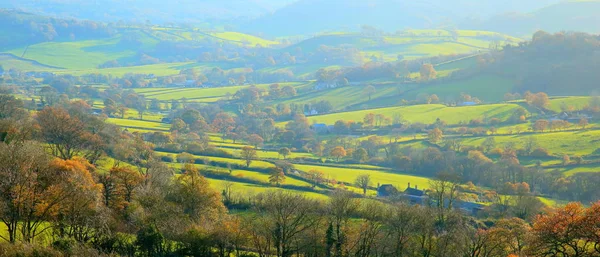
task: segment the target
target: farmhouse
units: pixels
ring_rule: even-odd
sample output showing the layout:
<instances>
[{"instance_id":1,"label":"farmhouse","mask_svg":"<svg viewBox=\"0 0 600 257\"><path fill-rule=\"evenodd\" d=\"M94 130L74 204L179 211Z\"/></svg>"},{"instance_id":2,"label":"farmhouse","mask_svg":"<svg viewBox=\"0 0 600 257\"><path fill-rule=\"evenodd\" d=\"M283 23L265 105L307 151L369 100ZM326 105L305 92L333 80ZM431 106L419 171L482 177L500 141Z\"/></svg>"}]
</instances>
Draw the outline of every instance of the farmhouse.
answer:
<instances>
[{"instance_id":1,"label":"farmhouse","mask_svg":"<svg viewBox=\"0 0 600 257\"><path fill-rule=\"evenodd\" d=\"M398 191L393 185L389 184L385 184L380 186L379 186L377 190L377 197L381 197L382 198L393 196L398 194Z\"/></svg>"},{"instance_id":2,"label":"farmhouse","mask_svg":"<svg viewBox=\"0 0 600 257\"><path fill-rule=\"evenodd\" d=\"M382 198L386 198L397 197L401 200L405 201L412 205L426 205L435 204L435 202L432 202L429 197L424 190L420 190L416 184L413 188L409 182L407 188L401 193L391 184L378 185L377 192L377 197ZM456 201L453 205L455 209L459 210L469 215L477 215L479 211L483 210L485 206L481 204L472 202L462 201ZM447 201L443 204L448 207L449 201Z\"/></svg>"},{"instance_id":3,"label":"farmhouse","mask_svg":"<svg viewBox=\"0 0 600 257\"><path fill-rule=\"evenodd\" d=\"M416 184L414 188L412 188L410 183L408 183L408 187L407 188L404 192L403 194L403 198L409 202L411 204L423 205L427 203L429 198L425 193L423 190L419 190L417 185Z\"/></svg>"},{"instance_id":4,"label":"farmhouse","mask_svg":"<svg viewBox=\"0 0 600 257\"><path fill-rule=\"evenodd\" d=\"M329 131L329 127L325 124L322 123L312 124L312 130L317 133L328 133Z\"/></svg>"}]
</instances>

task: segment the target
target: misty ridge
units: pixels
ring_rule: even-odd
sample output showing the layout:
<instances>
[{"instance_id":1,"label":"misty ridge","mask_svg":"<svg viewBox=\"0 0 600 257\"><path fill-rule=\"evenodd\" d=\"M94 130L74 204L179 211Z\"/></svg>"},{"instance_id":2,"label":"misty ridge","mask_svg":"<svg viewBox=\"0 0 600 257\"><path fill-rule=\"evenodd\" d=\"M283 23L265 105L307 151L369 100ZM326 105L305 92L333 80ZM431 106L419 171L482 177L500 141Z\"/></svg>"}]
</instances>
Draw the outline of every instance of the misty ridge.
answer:
<instances>
[{"instance_id":1,"label":"misty ridge","mask_svg":"<svg viewBox=\"0 0 600 257\"><path fill-rule=\"evenodd\" d=\"M600 256L600 29L600 0L479 1L475 0L145 0L6 0L0 2L0 257L124 256L157 257L443 257L585 257Z\"/></svg>"}]
</instances>

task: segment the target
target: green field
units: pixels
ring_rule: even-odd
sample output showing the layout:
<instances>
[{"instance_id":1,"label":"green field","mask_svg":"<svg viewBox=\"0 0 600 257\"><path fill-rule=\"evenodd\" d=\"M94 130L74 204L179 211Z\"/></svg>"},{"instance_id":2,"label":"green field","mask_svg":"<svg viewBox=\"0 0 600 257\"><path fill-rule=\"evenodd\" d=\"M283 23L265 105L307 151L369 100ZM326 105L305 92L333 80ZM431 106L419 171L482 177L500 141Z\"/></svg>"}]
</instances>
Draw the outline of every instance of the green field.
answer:
<instances>
[{"instance_id":1,"label":"green field","mask_svg":"<svg viewBox=\"0 0 600 257\"><path fill-rule=\"evenodd\" d=\"M369 103L369 99L363 92L366 86L349 86L347 87L343 87L318 91L313 91L309 93L299 95L299 96L292 99L276 101L275 104L281 103L292 104L290 103L302 104L316 102L323 100L329 101L336 110L342 110L347 107L364 105L368 106L375 103ZM371 95L372 99L375 100L379 98L398 94L399 87L395 85L375 85L376 92Z\"/></svg>"},{"instance_id":2,"label":"green field","mask_svg":"<svg viewBox=\"0 0 600 257\"><path fill-rule=\"evenodd\" d=\"M212 186L219 191L223 190L228 183L231 183L232 187L232 195L235 197L240 197L246 199L254 195L267 192L281 190L294 193L300 193L307 197L314 199L323 200L327 200L329 197L326 195L312 192L300 191L285 189L274 187L270 187L252 184L236 182L231 182L223 180L208 179Z\"/></svg>"},{"instance_id":3,"label":"green field","mask_svg":"<svg viewBox=\"0 0 600 257\"><path fill-rule=\"evenodd\" d=\"M569 107L573 107L575 111L580 110L581 110L587 105L588 105L592 97L578 97L574 96L576 97L560 97L552 98L550 101L550 105L548 108L553 111L557 112L561 112L561 107L564 106Z\"/></svg>"},{"instance_id":4,"label":"green field","mask_svg":"<svg viewBox=\"0 0 600 257\"><path fill-rule=\"evenodd\" d=\"M237 91L250 86L227 86L229 87L207 88L165 88L133 89L137 92L142 94L149 99L157 99L162 101L186 99L205 100L209 99L215 101L228 94L234 95ZM281 87L289 85L292 86L299 86L303 83L290 82L292 83L278 83ZM269 84L260 84L256 87L263 88L268 88Z\"/></svg>"},{"instance_id":5,"label":"green field","mask_svg":"<svg viewBox=\"0 0 600 257\"><path fill-rule=\"evenodd\" d=\"M41 65L38 64L32 61L27 61L18 59L13 57L9 55L0 55L0 64L5 70L16 69L22 71L53 71L57 70L55 69Z\"/></svg>"},{"instance_id":6,"label":"green field","mask_svg":"<svg viewBox=\"0 0 600 257\"><path fill-rule=\"evenodd\" d=\"M483 101L488 102L499 102L504 100L504 93L511 92L516 82L510 79L494 75L483 74L467 79L458 81L444 82L428 85L423 85L402 95L402 98L409 100L415 100L419 94L436 94L443 101L458 101L462 92L478 98Z\"/></svg>"},{"instance_id":7,"label":"green field","mask_svg":"<svg viewBox=\"0 0 600 257\"><path fill-rule=\"evenodd\" d=\"M143 129L163 131L167 132L170 128L170 126L171 125L158 122L148 121L144 120L128 119L112 118L108 118L106 121L113 124L120 126L124 128L132 128Z\"/></svg>"},{"instance_id":8,"label":"green field","mask_svg":"<svg viewBox=\"0 0 600 257\"><path fill-rule=\"evenodd\" d=\"M114 60L133 57L136 53L136 51L122 48L117 46L120 39L119 37L102 40L90 40L70 42L52 42L42 43L23 48L15 49L8 52L27 59L35 60L43 64L70 69L91 69L95 68L99 65L109 61Z\"/></svg>"},{"instance_id":9,"label":"green field","mask_svg":"<svg viewBox=\"0 0 600 257\"><path fill-rule=\"evenodd\" d=\"M411 175L398 174L394 173L375 170L362 169L342 168L330 167L311 165L295 165L295 168L307 172L313 170L317 170L321 171L325 174L325 178L330 180L334 179L343 182L347 185L353 184L356 178L362 174L366 174L370 175L373 187L376 187L378 183L381 184L392 184L399 190L404 190L410 182L414 186L425 189L429 187L429 183L430 179Z\"/></svg>"},{"instance_id":10,"label":"green field","mask_svg":"<svg viewBox=\"0 0 600 257\"><path fill-rule=\"evenodd\" d=\"M242 43L246 42L248 45L253 46L259 45L264 47L268 46L277 45L278 43L279 42L264 39L254 36L237 32L217 32L213 33L209 33L214 36L222 39L231 41L242 42Z\"/></svg>"},{"instance_id":11,"label":"green field","mask_svg":"<svg viewBox=\"0 0 600 257\"><path fill-rule=\"evenodd\" d=\"M509 142L515 143L516 146L522 148L529 137L534 137L537 141L540 147L546 148L550 153L558 157L561 157L566 154L573 156L575 155L584 156L592 154L594 151L600 147L600 131L596 130L592 130L588 131L575 131L544 133L539 133L531 135L512 135L494 136L496 143L500 146ZM469 138L464 140L464 144L467 145L479 146L483 142L485 138Z\"/></svg>"},{"instance_id":12,"label":"green field","mask_svg":"<svg viewBox=\"0 0 600 257\"><path fill-rule=\"evenodd\" d=\"M365 116L370 113L377 114L382 114L390 118L397 114L401 114L404 119L412 123L418 122L428 124L434 123L438 118L450 124L457 124L461 122L467 123L472 119L495 118L503 120L508 119L519 106L515 104L496 104L460 107L448 107L444 105L436 104L418 105L402 107L394 107L345 112L324 115L312 116L308 118L311 122L330 124L334 124L338 120L352 121L361 122Z\"/></svg>"}]
</instances>

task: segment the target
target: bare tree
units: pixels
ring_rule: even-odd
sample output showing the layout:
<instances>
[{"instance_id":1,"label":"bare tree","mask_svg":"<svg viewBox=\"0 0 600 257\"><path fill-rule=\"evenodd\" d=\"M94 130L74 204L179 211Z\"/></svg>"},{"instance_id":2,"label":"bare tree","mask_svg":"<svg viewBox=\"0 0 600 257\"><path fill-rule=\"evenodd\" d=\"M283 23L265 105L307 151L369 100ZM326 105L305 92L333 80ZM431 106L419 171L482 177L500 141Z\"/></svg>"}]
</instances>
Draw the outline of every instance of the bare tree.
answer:
<instances>
[{"instance_id":1,"label":"bare tree","mask_svg":"<svg viewBox=\"0 0 600 257\"><path fill-rule=\"evenodd\" d=\"M355 182L356 186L357 186L363 190L363 195L366 195L367 191L368 188L371 183L371 180L370 175L366 174L361 174L363 175L359 175L355 180Z\"/></svg>"},{"instance_id":2,"label":"bare tree","mask_svg":"<svg viewBox=\"0 0 600 257\"><path fill-rule=\"evenodd\" d=\"M452 209L456 201L459 200L459 188L460 182L459 177L455 174L442 172L437 175L435 179L431 180L429 185L431 190L430 196L432 197L433 203L436 208L438 216L438 221L442 223L446 221L446 216Z\"/></svg>"},{"instance_id":3,"label":"bare tree","mask_svg":"<svg viewBox=\"0 0 600 257\"><path fill-rule=\"evenodd\" d=\"M298 245L294 245L294 242L299 239L303 232L318 224L320 217L315 210L316 208L316 203L299 194L294 194L282 191L276 191L267 193L258 197L256 210L257 216L262 216L267 218L266 227L268 227L272 239L272 243L278 257L288 257L293 255L298 249Z\"/></svg>"}]
</instances>

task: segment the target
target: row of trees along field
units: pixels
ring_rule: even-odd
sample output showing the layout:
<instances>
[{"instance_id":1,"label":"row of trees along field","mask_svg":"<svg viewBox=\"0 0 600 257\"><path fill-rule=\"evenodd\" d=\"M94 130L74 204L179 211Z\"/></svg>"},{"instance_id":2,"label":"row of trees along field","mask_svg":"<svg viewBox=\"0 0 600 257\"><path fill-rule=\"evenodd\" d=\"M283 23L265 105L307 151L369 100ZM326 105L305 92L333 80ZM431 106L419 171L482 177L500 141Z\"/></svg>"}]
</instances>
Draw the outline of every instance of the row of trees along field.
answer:
<instances>
[{"instance_id":1,"label":"row of trees along field","mask_svg":"<svg viewBox=\"0 0 600 257\"><path fill-rule=\"evenodd\" d=\"M444 170L448 167L458 167L437 176L430 185L430 194L434 200L429 206L410 206L402 203L362 199L346 191L332 191L329 200L317 201L301 195L282 191L274 191L250 197L245 196L223 201L222 195L212 189L196 165L187 162L179 171L158 160L152 144L144 141L142 135L129 133L104 122L103 117L91 114L90 107L82 101L59 102L33 114L23 109L23 103L10 95L2 94L0 109L0 174L4 179L0 181L0 219L6 228L0 235L7 242L0 244L0 253L5 256L58 256L62 254L78 256L110 255L141 256L240 256L506 256L598 256L600 252L598 233L600 226L600 202L587 207L574 203L558 209L533 209L530 185L521 181L530 169L517 165L513 154L503 155L503 161L496 164L473 151L466 159L433 147L414 154L423 158L413 162L420 171ZM229 117L217 108L188 106L178 114L181 126L172 135L200 134L220 128L226 134L240 130L244 124L249 134L264 129L265 114L249 111L235 118ZM461 190L460 182L469 176L516 182L504 184L506 196L497 198L505 205L497 204L477 217L468 216L452 208ZM314 137L305 118L297 114L295 120L273 135L294 133L300 141ZM552 178L540 174L533 185L537 187ZM243 211L241 215L229 213L225 204ZM562 181L574 179L562 177L551 181ZM569 188L566 193L575 194L576 190ZM269 142L278 138L265 136ZM594 194L582 192L581 197Z\"/></svg>"}]
</instances>

